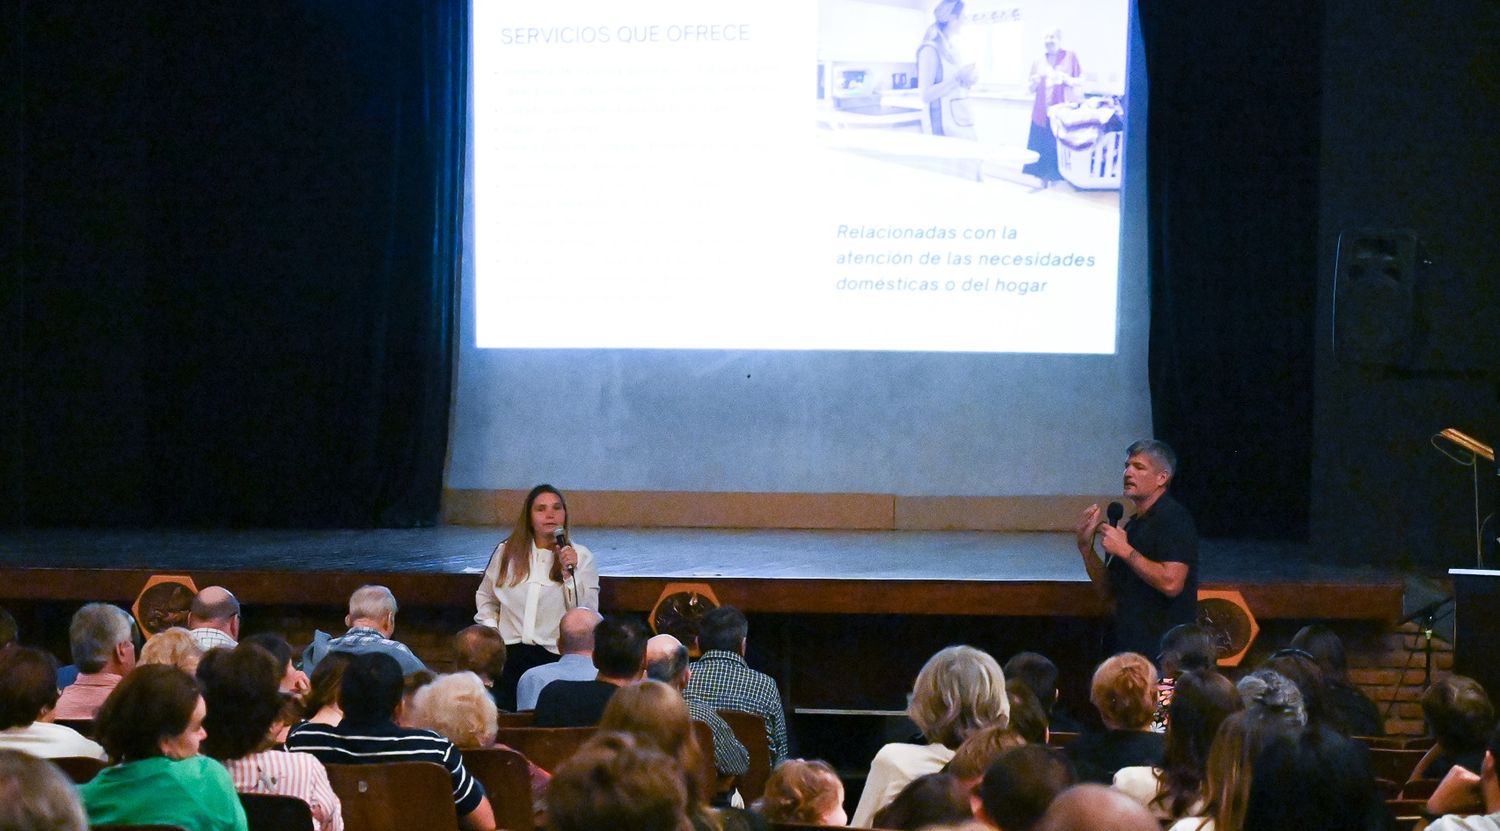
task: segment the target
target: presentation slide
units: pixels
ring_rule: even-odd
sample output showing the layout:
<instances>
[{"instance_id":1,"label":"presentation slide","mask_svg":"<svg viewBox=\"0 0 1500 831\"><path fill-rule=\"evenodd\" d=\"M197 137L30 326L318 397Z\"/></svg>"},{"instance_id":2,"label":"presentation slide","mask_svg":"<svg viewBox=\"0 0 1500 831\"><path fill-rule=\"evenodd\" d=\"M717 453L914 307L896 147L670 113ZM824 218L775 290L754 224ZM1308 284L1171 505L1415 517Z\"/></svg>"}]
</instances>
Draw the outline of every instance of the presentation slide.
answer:
<instances>
[{"instance_id":1,"label":"presentation slide","mask_svg":"<svg viewBox=\"0 0 1500 831\"><path fill-rule=\"evenodd\" d=\"M525 4L477 0L473 7L473 343L481 349L673 349L1115 354L1119 337L1122 193L1129 0L1064 0L1046 3L987 0L749 0L716 2L588 0Z\"/></svg>"}]
</instances>

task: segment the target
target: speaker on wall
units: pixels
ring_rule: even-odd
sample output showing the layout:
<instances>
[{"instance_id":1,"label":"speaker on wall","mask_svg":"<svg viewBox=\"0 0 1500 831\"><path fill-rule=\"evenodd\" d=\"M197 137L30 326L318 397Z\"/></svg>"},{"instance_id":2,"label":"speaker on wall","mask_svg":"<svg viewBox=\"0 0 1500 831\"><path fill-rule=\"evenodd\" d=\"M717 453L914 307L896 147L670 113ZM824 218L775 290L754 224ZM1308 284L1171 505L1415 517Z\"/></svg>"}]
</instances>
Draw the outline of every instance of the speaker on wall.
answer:
<instances>
[{"instance_id":1,"label":"speaker on wall","mask_svg":"<svg viewBox=\"0 0 1500 831\"><path fill-rule=\"evenodd\" d=\"M1335 356L1340 363L1401 367L1411 364L1425 331L1420 318L1419 298L1426 258L1416 232L1402 229L1357 229L1343 231L1339 237L1335 270L1333 326Z\"/></svg>"}]
</instances>

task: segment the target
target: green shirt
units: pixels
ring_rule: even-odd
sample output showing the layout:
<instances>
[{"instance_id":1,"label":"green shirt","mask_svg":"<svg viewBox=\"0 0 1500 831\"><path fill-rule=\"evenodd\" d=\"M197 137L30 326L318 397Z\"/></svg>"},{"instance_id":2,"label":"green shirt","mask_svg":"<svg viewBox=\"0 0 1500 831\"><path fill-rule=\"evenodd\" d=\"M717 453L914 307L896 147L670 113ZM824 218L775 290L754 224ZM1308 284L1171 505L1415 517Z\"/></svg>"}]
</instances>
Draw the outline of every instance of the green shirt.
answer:
<instances>
[{"instance_id":1,"label":"green shirt","mask_svg":"<svg viewBox=\"0 0 1500 831\"><path fill-rule=\"evenodd\" d=\"M247 820L229 774L222 764L207 757L198 756L179 761L161 757L130 762L106 768L79 790L91 824L155 824L176 825L192 831L248 831Z\"/></svg>"}]
</instances>

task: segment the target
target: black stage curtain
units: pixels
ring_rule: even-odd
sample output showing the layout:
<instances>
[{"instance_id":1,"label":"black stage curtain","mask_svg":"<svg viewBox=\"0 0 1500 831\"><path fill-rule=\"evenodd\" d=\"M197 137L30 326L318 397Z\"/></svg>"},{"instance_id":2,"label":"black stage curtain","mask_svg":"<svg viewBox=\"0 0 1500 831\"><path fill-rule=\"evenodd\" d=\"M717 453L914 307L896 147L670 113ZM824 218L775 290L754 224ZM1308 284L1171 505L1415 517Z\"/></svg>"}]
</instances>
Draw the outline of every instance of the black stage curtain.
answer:
<instances>
[{"instance_id":1,"label":"black stage curtain","mask_svg":"<svg viewBox=\"0 0 1500 831\"><path fill-rule=\"evenodd\" d=\"M23 120L4 139L19 155L20 198L4 210L17 224L20 268L6 280L6 320L18 320L19 336L5 342L0 375L16 379L15 406L2 409L9 525L400 527L436 522L446 448L461 233L469 13L467 0L262 0L252 3L102 3L79 0L3 0L7 47L19 51L20 72L5 83L22 101Z\"/></svg>"},{"instance_id":2,"label":"black stage curtain","mask_svg":"<svg viewBox=\"0 0 1500 831\"><path fill-rule=\"evenodd\" d=\"M1317 280L1322 1L1274 0L1251 4L1207 4L1183 0L1139 0L1150 84L1149 145L1151 320L1149 361L1155 433L1176 447L1182 460L1175 491L1193 510L1202 534L1216 537L1300 540L1307 538L1310 512L1314 366L1313 347Z\"/></svg>"}]
</instances>

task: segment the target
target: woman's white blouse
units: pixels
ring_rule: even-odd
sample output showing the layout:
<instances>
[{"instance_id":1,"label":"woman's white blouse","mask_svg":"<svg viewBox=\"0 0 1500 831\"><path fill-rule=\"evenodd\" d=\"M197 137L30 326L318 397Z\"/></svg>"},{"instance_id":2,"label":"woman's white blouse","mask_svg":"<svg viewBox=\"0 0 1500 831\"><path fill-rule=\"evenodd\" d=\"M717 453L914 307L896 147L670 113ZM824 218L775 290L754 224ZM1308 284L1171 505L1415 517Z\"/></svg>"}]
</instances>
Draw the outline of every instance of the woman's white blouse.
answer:
<instances>
[{"instance_id":1,"label":"woman's white blouse","mask_svg":"<svg viewBox=\"0 0 1500 831\"><path fill-rule=\"evenodd\" d=\"M554 653L559 651L557 645L560 621L565 612L581 605L597 610L599 605L599 581L597 565L591 552L583 545L571 543L579 558L574 576L564 575L562 583L550 580L555 555L551 550L532 546L530 573L524 582L511 586L499 585L502 543L493 552L476 595L475 622L497 628L507 644L523 643L541 646Z\"/></svg>"}]
</instances>

